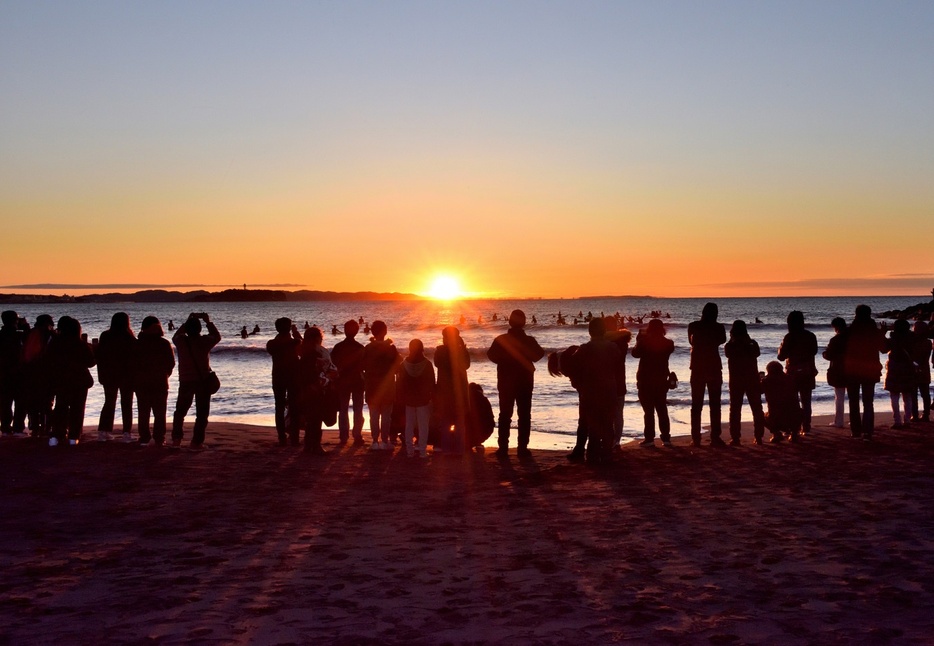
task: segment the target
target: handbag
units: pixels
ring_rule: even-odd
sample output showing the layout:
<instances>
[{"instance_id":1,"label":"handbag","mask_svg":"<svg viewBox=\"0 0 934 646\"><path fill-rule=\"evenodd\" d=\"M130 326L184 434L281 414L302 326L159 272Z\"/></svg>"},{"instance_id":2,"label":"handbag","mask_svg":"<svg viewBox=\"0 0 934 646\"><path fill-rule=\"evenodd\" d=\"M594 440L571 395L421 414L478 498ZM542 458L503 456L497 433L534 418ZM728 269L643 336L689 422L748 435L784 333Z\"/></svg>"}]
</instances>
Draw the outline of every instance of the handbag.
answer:
<instances>
[{"instance_id":1,"label":"handbag","mask_svg":"<svg viewBox=\"0 0 934 646\"><path fill-rule=\"evenodd\" d=\"M667 385L669 390L673 390L677 388L678 384L678 379L676 373L672 371L668 376Z\"/></svg>"},{"instance_id":2,"label":"handbag","mask_svg":"<svg viewBox=\"0 0 934 646\"><path fill-rule=\"evenodd\" d=\"M186 336L186 340L188 344L189 350L195 369L198 373L202 384L211 396L219 391L221 384L217 374L212 370L207 373L207 375L202 375L194 354L191 341L192 340Z\"/></svg>"}]
</instances>

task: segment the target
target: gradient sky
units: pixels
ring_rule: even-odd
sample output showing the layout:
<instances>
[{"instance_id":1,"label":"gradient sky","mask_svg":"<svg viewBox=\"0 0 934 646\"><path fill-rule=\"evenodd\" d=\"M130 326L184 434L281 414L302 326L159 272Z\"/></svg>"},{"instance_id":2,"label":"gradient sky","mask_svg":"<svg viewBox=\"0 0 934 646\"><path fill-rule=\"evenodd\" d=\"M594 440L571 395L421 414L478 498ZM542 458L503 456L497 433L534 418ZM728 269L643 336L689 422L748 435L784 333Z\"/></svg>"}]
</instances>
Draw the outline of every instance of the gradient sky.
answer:
<instances>
[{"instance_id":1,"label":"gradient sky","mask_svg":"<svg viewBox=\"0 0 934 646\"><path fill-rule=\"evenodd\" d=\"M57 2L0 0L0 284L291 284L326 290L423 292L439 271L458 276L465 291L494 296L568 296L612 294L683 296L867 294L929 294L934 281L934 2L916 2L473 2Z\"/></svg>"}]
</instances>

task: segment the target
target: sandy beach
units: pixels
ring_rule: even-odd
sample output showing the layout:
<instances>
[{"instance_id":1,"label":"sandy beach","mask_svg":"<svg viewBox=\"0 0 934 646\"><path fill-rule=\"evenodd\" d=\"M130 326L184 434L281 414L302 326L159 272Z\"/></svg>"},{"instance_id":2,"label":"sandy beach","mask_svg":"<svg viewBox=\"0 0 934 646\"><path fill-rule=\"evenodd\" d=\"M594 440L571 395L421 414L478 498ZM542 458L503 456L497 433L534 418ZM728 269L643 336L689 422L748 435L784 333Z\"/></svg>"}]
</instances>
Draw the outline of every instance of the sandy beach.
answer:
<instances>
[{"instance_id":1,"label":"sandy beach","mask_svg":"<svg viewBox=\"0 0 934 646\"><path fill-rule=\"evenodd\" d=\"M529 460L499 460L491 450L461 460L437 457L424 461L338 446L329 431L330 457L313 457L274 445L275 430L212 422L206 451L152 449L112 442L51 449L29 439L0 441L3 495L0 528L0 644L184 643L495 644L715 643L932 643L934 637L934 424L894 432L883 412L875 441L867 444L821 422L801 444L754 447L747 428L742 448L692 448L682 436L672 449L626 446L613 466L599 469L567 462L564 452L535 451Z\"/></svg>"}]
</instances>

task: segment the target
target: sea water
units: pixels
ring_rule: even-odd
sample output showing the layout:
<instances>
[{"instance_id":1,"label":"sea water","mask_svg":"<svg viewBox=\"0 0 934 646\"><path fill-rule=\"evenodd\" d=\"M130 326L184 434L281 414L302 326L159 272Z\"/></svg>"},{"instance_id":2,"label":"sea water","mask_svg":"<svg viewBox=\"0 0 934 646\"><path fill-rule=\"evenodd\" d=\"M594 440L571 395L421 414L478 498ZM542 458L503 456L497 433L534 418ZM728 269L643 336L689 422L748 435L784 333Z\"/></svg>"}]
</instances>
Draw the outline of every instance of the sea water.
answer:
<instances>
[{"instance_id":1,"label":"sea water","mask_svg":"<svg viewBox=\"0 0 934 646\"><path fill-rule=\"evenodd\" d=\"M83 303L11 305L33 325L36 315L48 313L56 320L65 314L77 318L90 338L97 338L108 326L113 312L126 311L136 332L144 316L157 315L166 330L169 319L179 326L191 311L207 311L224 338L211 354L211 363L223 386L212 399L211 418L273 427L271 360L264 346L274 334L274 319L287 315L302 328L306 322L321 328L328 349L344 336L331 334L333 325L341 330L344 321L362 317L367 324L378 319L387 322L390 336L404 357L410 339L422 339L430 359L446 325L457 325L470 352L469 380L481 385L497 411L496 368L485 356L494 338L508 329L507 318L512 309L523 309L529 322L527 328L548 354L588 340L587 325L582 319L588 314L645 317L642 324L626 323L634 334L648 323L648 312L661 311L668 335L676 345L669 364L679 377L679 386L668 394L673 434L688 434L690 405L688 323L697 319L708 298L678 299L627 297L575 299L475 300L446 303L431 301L228 303L103 304ZM851 321L855 306L864 302L875 312L904 308L923 299L916 297L804 297L796 298L715 298L726 330L736 318L747 322L750 334L760 345L759 370L775 357L786 330L786 315L793 310L803 311L808 329L816 334L819 346L817 387L813 395L814 414L832 413L833 392L826 382L827 363L819 356L833 333L830 322L837 315ZM544 359L537 364L532 413L532 447L562 449L573 445L578 415L577 396L568 379L548 376ZM637 401L635 383L637 359L627 358L627 394L624 436L634 438L642 435L642 410ZM85 425L96 425L103 400L103 390L96 384L89 393ZM170 380L169 423L174 405L177 382L175 373ZM251 331L258 324L261 332L243 339L239 334L244 325ZM723 389L723 420L727 419L727 388ZM368 340L362 331L356 338L365 344ZM558 325L559 313L569 324ZM747 406L743 418L749 420L751 415ZM724 357L724 381L728 376Z\"/></svg>"}]
</instances>

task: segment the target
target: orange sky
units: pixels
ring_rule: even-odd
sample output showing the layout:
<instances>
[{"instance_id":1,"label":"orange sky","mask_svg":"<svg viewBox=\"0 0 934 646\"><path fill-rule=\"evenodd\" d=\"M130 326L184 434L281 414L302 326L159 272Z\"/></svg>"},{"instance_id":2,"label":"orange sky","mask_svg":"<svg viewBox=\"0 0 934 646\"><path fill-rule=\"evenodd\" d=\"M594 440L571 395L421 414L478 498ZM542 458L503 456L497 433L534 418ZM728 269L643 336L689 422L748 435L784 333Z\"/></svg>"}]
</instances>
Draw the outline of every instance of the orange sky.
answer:
<instances>
[{"instance_id":1,"label":"orange sky","mask_svg":"<svg viewBox=\"0 0 934 646\"><path fill-rule=\"evenodd\" d=\"M931 6L899 11L873 6L841 15L822 6L678 5L677 10L627 3L589 6L570 17L560 4L526 13L521 3L480 8L399 4L393 7L233 5L223 21L208 20L203 7L171 3L165 11L131 5L100 15L63 4L58 12L40 12L28 4L7 8L0 35L0 217L6 229L0 252L0 284L286 284L333 291L426 292L438 273L451 274L472 296L563 297L610 294L669 296L927 294L934 285L934 89L934 43L919 25L930 24Z\"/></svg>"}]
</instances>

